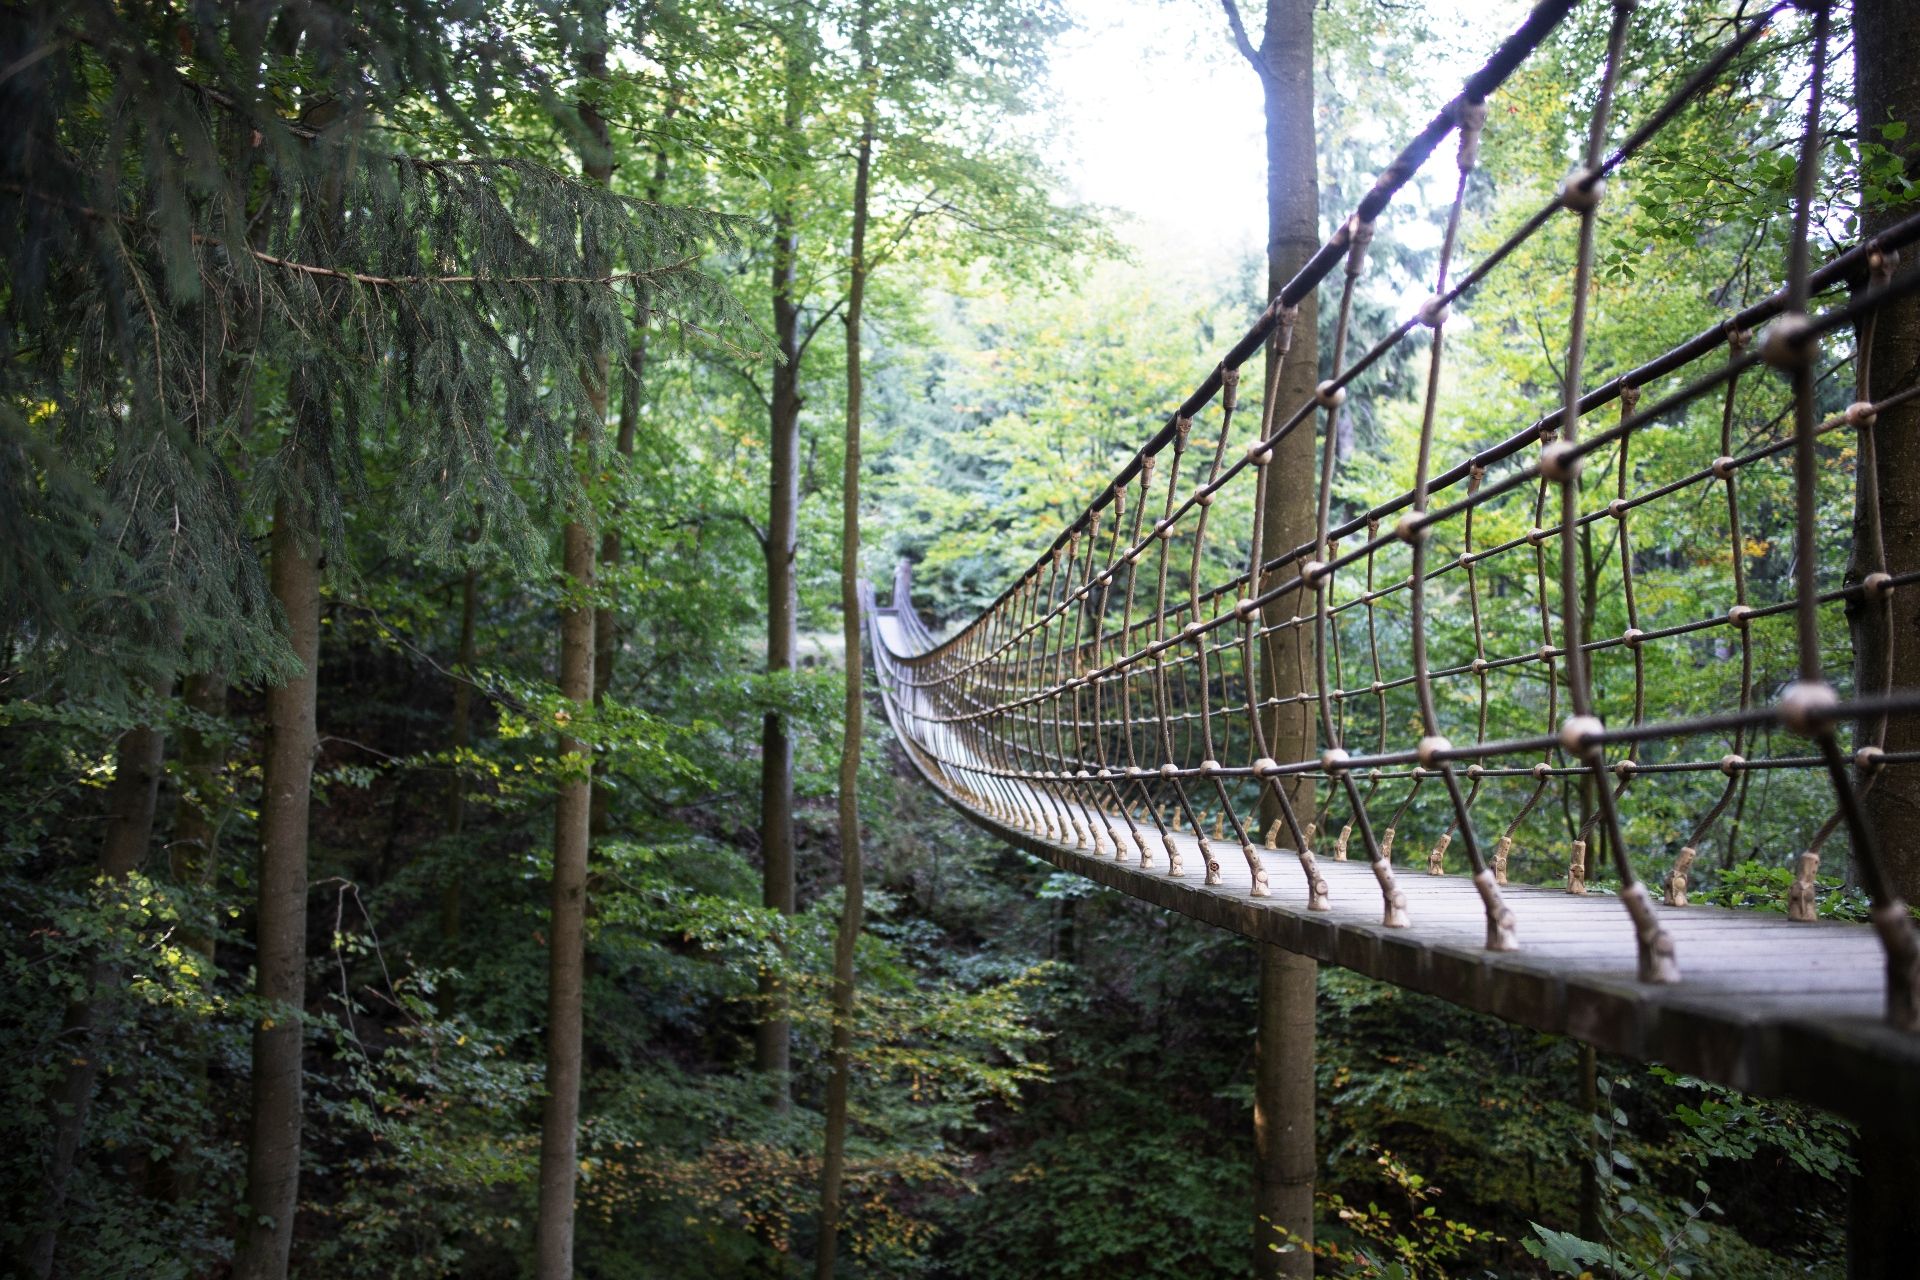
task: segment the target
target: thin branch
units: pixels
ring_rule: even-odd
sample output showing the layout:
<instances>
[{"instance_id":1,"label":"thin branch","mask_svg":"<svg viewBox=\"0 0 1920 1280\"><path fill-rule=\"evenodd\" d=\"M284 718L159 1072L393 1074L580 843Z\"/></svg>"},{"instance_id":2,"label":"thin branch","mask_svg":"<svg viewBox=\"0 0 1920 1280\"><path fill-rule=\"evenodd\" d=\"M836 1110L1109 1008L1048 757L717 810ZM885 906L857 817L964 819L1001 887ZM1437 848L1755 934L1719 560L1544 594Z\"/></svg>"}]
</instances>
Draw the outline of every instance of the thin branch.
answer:
<instances>
[{"instance_id":1,"label":"thin branch","mask_svg":"<svg viewBox=\"0 0 1920 1280\"><path fill-rule=\"evenodd\" d=\"M70 37L63 37L50 41L23 55L0 71L0 84L62 49L69 43Z\"/></svg>"},{"instance_id":2,"label":"thin branch","mask_svg":"<svg viewBox=\"0 0 1920 1280\"><path fill-rule=\"evenodd\" d=\"M935 212L937 208L951 210L952 206L944 203L938 206L932 206L927 203L933 199L934 192L930 191L921 197L914 208L907 213L898 228L886 244L868 255L868 274L887 261L901 247L910 231L917 221Z\"/></svg>"},{"instance_id":3,"label":"thin branch","mask_svg":"<svg viewBox=\"0 0 1920 1280\"><path fill-rule=\"evenodd\" d=\"M818 314L814 320L807 328L797 347L797 355L803 355L823 324L834 315L838 313L847 302L847 298L843 296L822 312Z\"/></svg>"},{"instance_id":4,"label":"thin branch","mask_svg":"<svg viewBox=\"0 0 1920 1280\"><path fill-rule=\"evenodd\" d=\"M1221 0L1236 46L1241 54L1257 72L1264 75L1265 70L1258 53L1250 41L1241 15L1236 0Z\"/></svg>"},{"instance_id":5,"label":"thin branch","mask_svg":"<svg viewBox=\"0 0 1920 1280\"><path fill-rule=\"evenodd\" d=\"M712 363L736 377L747 386L761 403L762 408L771 411L771 401L769 395L749 372L723 358L714 357Z\"/></svg>"},{"instance_id":6,"label":"thin branch","mask_svg":"<svg viewBox=\"0 0 1920 1280\"><path fill-rule=\"evenodd\" d=\"M715 518L723 521L735 519L747 528L761 548L764 555L770 548L769 536L749 515L739 511L722 511L714 513Z\"/></svg>"}]
</instances>

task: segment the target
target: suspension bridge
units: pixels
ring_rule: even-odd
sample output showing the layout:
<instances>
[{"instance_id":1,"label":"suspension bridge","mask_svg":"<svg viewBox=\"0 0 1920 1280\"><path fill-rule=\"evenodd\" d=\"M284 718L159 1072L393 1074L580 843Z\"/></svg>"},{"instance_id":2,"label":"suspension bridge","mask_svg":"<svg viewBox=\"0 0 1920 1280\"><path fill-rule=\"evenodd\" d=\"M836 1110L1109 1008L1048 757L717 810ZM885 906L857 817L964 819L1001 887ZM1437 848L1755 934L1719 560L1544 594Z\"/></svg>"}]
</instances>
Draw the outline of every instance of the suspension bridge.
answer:
<instances>
[{"instance_id":1,"label":"suspension bridge","mask_svg":"<svg viewBox=\"0 0 1920 1280\"><path fill-rule=\"evenodd\" d=\"M1802 1098L1899 1137L1910 1187L1920 1143L1920 946L1879 844L1870 797L1920 752L1889 749L1889 731L1920 717L1920 690L1893 684L1893 651L1911 643L1920 567L1889 565L1876 457L1918 442L1883 438L1877 423L1920 394L1913 369L1871 369L1874 327L1889 305L1920 290L1920 272L1898 266L1920 235L1919 215L1815 263L1811 228L1831 19L1824 4L1802 6L1811 37L1790 246L1774 292L1636 367L1587 381L1597 234L1609 215L1604 191L1794 5L1744 17L1665 100L1639 116L1615 100L1633 4L1615 4L1592 127L1565 183L1471 265L1458 266L1489 99L1576 5L1544 2L1393 161L1346 221L1044 554L974 619L938 639L915 610L905 563L885 605L867 590L867 632L886 714L925 783L981 828L1070 872L1213 925L1523 1025L1753 1092ZM1535 237L1563 237L1573 267L1546 401L1502 438L1467 442L1449 424L1448 334L1454 310ZM1415 174L1447 164L1453 196L1430 298L1363 350L1352 317L1375 226ZM1343 471L1337 418L1403 342L1426 358L1411 482L1367 494ZM1712 858L1730 859L1755 783L1804 802L1772 810L1769 857L1795 868L1782 913L1690 903ZM1278 396L1300 303L1317 290L1335 309L1329 377L1294 404ZM1817 867L1838 854L1869 904L1865 923L1819 919ZM1317 439L1315 475L1282 475L1276 451L1296 431ZM1290 546L1278 532L1285 503L1309 506L1311 535ZM1265 368L1261 398L1241 404L1242 371ZM1811 813L1802 830L1781 831L1780 813ZM1851 531L1821 516L1851 502Z\"/></svg>"}]
</instances>

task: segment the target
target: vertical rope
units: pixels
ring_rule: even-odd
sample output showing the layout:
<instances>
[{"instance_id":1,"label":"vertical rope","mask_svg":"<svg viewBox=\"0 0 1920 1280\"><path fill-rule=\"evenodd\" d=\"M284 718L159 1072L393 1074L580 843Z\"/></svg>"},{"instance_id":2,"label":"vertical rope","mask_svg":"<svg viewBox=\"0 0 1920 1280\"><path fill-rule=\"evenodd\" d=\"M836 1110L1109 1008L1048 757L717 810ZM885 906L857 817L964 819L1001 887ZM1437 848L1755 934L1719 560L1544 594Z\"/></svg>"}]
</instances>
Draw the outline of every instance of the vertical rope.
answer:
<instances>
[{"instance_id":1,"label":"vertical rope","mask_svg":"<svg viewBox=\"0 0 1920 1280\"><path fill-rule=\"evenodd\" d=\"M1635 927L1640 975L1644 981L1675 982L1680 978L1671 937L1660 925L1646 890L1636 877L1626 847L1598 736L1605 731L1592 703L1578 589L1579 452L1580 391L1589 295L1592 287L1595 231L1602 192L1600 161L1610 103L1618 76L1632 2L1616 0L1605 68L1589 134L1584 169L1570 177L1563 190L1562 203L1579 218L1579 235L1565 372L1561 439L1543 450L1540 463L1541 475L1558 483L1561 494L1561 574L1562 636L1572 717L1560 728L1561 746L1586 766L1593 780L1621 888L1619 893Z\"/></svg>"}]
</instances>

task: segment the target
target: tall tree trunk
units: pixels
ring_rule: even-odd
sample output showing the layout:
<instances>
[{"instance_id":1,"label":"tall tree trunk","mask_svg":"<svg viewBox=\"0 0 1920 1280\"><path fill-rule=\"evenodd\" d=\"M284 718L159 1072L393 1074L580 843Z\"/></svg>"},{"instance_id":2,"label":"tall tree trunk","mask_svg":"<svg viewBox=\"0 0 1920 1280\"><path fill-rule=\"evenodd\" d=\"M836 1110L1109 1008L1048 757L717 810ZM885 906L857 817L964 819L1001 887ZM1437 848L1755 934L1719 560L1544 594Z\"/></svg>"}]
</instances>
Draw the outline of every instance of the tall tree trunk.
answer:
<instances>
[{"instance_id":1,"label":"tall tree trunk","mask_svg":"<svg viewBox=\"0 0 1920 1280\"><path fill-rule=\"evenodd\" d=\"M1860 477L1849 583L1881 570L1896 576L1920 570L1920 400L1881 413L1871 433L1877 466ZM1908 178L1920 180L1920 34L1920 6L1909 0L1854 0L1855 96L1862 143L1883 141L1876 127L1892 120L1907 124L1905 138L1883 142L1902 158ZM1850 601L1848 608L1854 638L1856 687L1864 692L1892 688L1920 688L1920 587L1892 590L1886 601ZM1920 902L1920 770L1883 767L1864 801L1877 832L1891 889L1909 903ZM1920 298L1909 295L1879 309L1868 354L1872 385L1865 390L1868 398L1884 398L1920 376ZM1885 725L1884 749L1889 753L1920 751L1920 717L1892 717ZM1877 485L1880 529L1884 539L1885 564L1872 563L1868 480ZM1868 210L1862 232L1870 236L1904 216L1906 209ZM1863 725L1869 742L1879 723Z\"/></svg>"},{"instance_id":2,"label":"tall tree trunk","mask_svg":"<svg viewBox=\"0 0 1920 1280\"><path fill-rule=\"evenodd\" d=\"M845 1165L855 988L855 952L863 922L864 894L858 790L863 728L863 662L859 564L860 542L859 516L863 377L861 361L863 307L867 273L865 254L874 131L873 103L868 100L856 160L848 301L845 315L847 364L841 563L845 690L842 751L839 770L838 827L845 901L835 948L830 1068L827 1097L821 1207L816 1254L816 1280L832 1280L835 1268ZM870 87L869 6L864 0L859 7L855 37L862 80Z\"/></svg>"},{"instance_id":3,"label":"tall tree trunk","mask_svg":"<svg viewBox=\"0 0 1920 1280\"><path fill-rule=\"evenodd\" d=\"M542 1280L570 1280L573 1273L573 1203L578 1162L577 1129L583 1062L584 923L589 842L590 760L587 743L563 736L560 743L565 773L557 794L549 937L549 977L546 1088L542 1117L536 1273ZM564 529L564 568L572 601L561 613L561 693L586 709L592 698L593 612L584 599L594 582L594 545L587 526L573 520Z\"/></svg>"},{"instance_id":4,"label":"tall tree trunk","mask_svg":"<svg viewBox=\"0 0 1920 1280\"><path fill-rule=\"evenodd\" d=\"M228 811L222 795L225 745L217 735L190 725L179 736L183 794L168 855L173 882L190 891L209 894L218 879L218 841ZM194 1135L184 1135L176 1141L170 1161L170 1194L177 1203L192 1203L201 1193L199 1150ZM228 688L224 674L204 673L187 677L182 698L189 711L210 719L225 720ZM205 973L211 978L215 947L216 918L212 906L181 928L182 945L201 957ZM189 1068L189 1085L196 1099L204 1104L207 1093L208 1065L206 1055L195 1050Z\"/></svg>"},{"instance_id":5,"label":"tall tree trunk","mask_svg":"<svg viewBox=\"0 0 1920 1280\"><path fill-rule=\"evenodd\" d=\"M769 417L770 437L769 519L765 544L767 595L767 673L776 677L793 669L797 647L797 595L798 421L803 401L798 391L802 348L797 291L797 231L790 190L777 191L773 211L772 304L777 361L773 370ZM795 913L793 749L785 713L770 708L763 717L762 736L761 832L763 865L763 905L788 917ZM770 1076L776 1104L782 1111L790 1105L789 1086L791 1027L776 974L762 974L759 988L768 1007L756 1035L756 1068ZM788 88L783 122L790 136L799 126L798 78L805 70L790 41L787 62Z\"/></svg>"},{"instance_id":6,"label":"tall tree trunk","mask_svg":"<svg viewBox=\"0 0 1920 1280\"><path fill-rule=\"evenodd\" d=\"M1261 943L1255 1083L1254 1270L1258 1276L1312 1276L1315 1075L1313 1057L1317 964L1312 960ZM1238 44L1262 82L1266 126L1268 221L1268 297L1275 297L1319 246L1312 0L1268 0L1260 46L1248 43L1236 4L1223 0ZM1263 562L1313 540L1318 530L1314 433L1298 429L1274 449L1262 518ZM1312 294L1301 300L1284 366L1270 357L1266 376L1277 379L1281 415L1311 398L1318 381L1317 298ZM1310 633L1297 633L1300 642L1272 644L1264 668L1264 696L1286 700L1313 688L1316 654ZM1316 755L1319 737L1308 701L1282 704L1268 723L1274 758L1286 762ZM1303 781L1292 784L1288 795L1302 827L1315 819L1313 786ZM1280 598L1265 611L1270 619L1310 613L1313 597L1303 592ZM1282 1233L1294 1248L1277 1252Z\"/></svg>"},{"instance_id":7,"label":"tall tree trunk","mask_svg":"<svg viewBox=\"0 0 1920 1280\"><path fill-rule=\"evenodd\" d=\"M302 672L266 694L267 730L257 872L256 993L269 1010L255 1027L252 1045L251 1116L248 1145L246 1207L236 1247L235 1276L242 1280L284 1280L288 1269L299 1183L302 1130L302 1077L308 838L312 772L317 745L316 712L320 600L320 560L294 501L283 497L275 506L270 545L270 586L288 622L288 639Z\"/></svg>"},{"instance_id":8,"label":"tall tree trunk","mask_svg":"<svg viewBox=\"0 0 1920 1280\"><path fill-rule=\"evenodd\" d=\"M31 1242L26 1263L30 1273L41 1280L52 1274L69 1185L83 1144L87 1118L98 1076L101 1028L112 1014L112 1003L123 978L116 956L98 953L89 963L86 998L68 1007L59 1041L64 1067L53 1098L54 1134L40 1229ZM117 743L114 778L107 791L107 818L97 862L98 879L109 894L140 866L151 842L165 739L160 730L143 724L124 732ZM160 690L157 695L164 700L171 690Z\"/></svg>"},{"instance_id":9,"label":"tall tree trunk","mask_svg":"<svg viewBox=\"0 0 1920 1280\"><path fill-rule=\"evenodd\" d=\"M578 1168L578 1121L583 1070L584 932L591 819L592 766L589 745L564 734L558 744L564 767L557 792L549 932L548 1037L536 1231L536 1274L540 1280L571 1280L574 1270L574 1198ZM595 615L592 600L596 574L594 539L586 522L569 519L563 530L563 567L568 595L561 612L560 692L586 713L594 694ZM583 370L591 415L577 427L576 448L584 461L606 420L608 360L601 353ZM611 176L612 160L607 125L596 103L586 102L579 109L591 141L582 167L590 179L605 184ZM588 46L581 60L590 80L606 77L603 7L594 16L599 43Z\"/></svg>"},{"instance_id":10,"label":"tall tree trunk","mask_svg":"<svg viewBox=\"0 0 1920 1280\"><path fill-rule=\"evenodd\" d=\"M470 675L476 659L476 628L478 597L478 570L470 566L463 574L461 589L461 617L455 662L455 674L449 744L454 760L445 798L444 836L456 839L463 831L466 806L466 780L462 758L472 743L473 688ZM439 930L442 941L451 944L457 941L461 932L463 900L461 878L450 854L440 892ZM443 999L451 993L442 987Z\"/></svg>"}]
</instances>

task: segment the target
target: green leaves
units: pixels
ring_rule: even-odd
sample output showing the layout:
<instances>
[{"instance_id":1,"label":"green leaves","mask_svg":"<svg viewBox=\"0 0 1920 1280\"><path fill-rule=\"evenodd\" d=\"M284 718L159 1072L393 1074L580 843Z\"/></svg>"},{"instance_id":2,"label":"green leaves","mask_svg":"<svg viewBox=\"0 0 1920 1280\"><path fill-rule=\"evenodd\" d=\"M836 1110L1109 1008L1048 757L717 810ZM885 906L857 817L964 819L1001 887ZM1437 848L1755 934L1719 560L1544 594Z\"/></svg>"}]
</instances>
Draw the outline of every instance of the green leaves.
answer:
<instances>
[{"instance_id":1,"label":"green leaves","mask_svg":"<svg viewBox=\"0 0 1920 1280\"><path fill-rule=\"evenodd\" d=\"M1559 1232L1537 1224L1530 1224L1536 1238L1521 1243L1530 1255L1543 1261L1554 1274L1578 1277L1590 1276L1595 1265L1614 1266L1613 1252L1605 1246L1581 1239L1570 1233Z\"/></svg>"}]
</instances>

